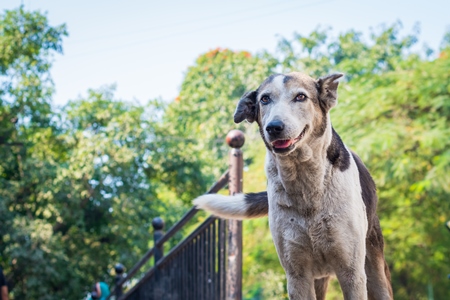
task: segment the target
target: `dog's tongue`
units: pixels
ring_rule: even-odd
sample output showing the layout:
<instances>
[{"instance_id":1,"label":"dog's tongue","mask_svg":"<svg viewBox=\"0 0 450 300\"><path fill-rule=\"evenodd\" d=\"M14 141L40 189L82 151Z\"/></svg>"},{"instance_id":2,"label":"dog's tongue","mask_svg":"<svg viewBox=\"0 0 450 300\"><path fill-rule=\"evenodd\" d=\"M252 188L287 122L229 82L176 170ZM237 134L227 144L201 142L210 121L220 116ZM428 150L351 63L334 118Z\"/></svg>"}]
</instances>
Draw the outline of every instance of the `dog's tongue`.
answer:
<instances>
[{"instance_id":1,"label":"dog's tongue","mask_svg":"<svg viewBox=\"0 0 450 300\"><path fill-rule=\"evenodd\" d=\"M292 142L291 140L278 140L272 143L274 144L272 144L275 148L279 148L281 149L286 148L290 146Z\"/></svg>"}]
</instances>

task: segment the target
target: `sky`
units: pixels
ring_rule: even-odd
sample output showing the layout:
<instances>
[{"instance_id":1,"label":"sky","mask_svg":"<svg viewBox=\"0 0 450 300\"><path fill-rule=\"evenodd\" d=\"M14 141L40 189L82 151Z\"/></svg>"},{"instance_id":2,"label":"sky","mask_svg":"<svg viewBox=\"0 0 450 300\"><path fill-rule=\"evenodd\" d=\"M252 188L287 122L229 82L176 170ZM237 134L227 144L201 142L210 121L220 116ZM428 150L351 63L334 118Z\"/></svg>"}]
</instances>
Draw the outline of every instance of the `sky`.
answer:
<instances>
[{"instance_id":1,"label":"sky","mask_svg":"<svg viewBox=\"0 0 450 300\"><path fill-rule=\"evenodd\" d=\"M170 102L178 95L181 84L189 66L193 66L198 56L217 47L235 50L244 50L256 53L264 49L274 53L279 37L292 38L294 32L308 34L319 26L332 28L333 35L352 29L368 34L372 30L376 30L382 24L390 25L401 20L404 35L412 32L415 24L420 22L420 44L425 43L433 49L438 49L444 33L450 29L450 0L409 1L399 0L360 1L356 0L234 0L223 1L211 0L170 1L138 0L79 0L75 1L51 0L0 0L0 10L13 9L23 4L25 9L46 12L51 25L55 26L66 23L69 35L63 42L64 54L55 56L51 73L56 89L53 101L59 106L85 95L88 89L96 89L106 85L116 84L115 98L143 104L156 97Z\"/></svg>"}]
</instances>

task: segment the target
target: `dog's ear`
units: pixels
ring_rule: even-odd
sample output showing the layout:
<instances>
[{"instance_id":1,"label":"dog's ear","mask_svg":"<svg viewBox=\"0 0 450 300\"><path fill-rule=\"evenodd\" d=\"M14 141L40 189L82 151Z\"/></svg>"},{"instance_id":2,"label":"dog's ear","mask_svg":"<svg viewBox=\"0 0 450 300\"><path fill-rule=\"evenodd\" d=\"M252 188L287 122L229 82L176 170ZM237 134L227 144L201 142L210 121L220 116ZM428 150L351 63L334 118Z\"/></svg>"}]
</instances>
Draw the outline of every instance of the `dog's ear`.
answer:
<instances>
[{"instance_id":1,"label":"dog's ear","mask_svg":"<svg viewBox=\"0 0 450 300\"><path fill-rule=\"evenodd\" d=\"M234 114L234 121L235 123L239 123L243 121L244 120L246 120L251 123L255 121L257 116L257 111L256 98L257 92L255 91L251 91L246 93L245 93L239 101Z\"/></svg>"},{"instance_id":2,"label":"dog's ear","mask_svg":"<svg viewBox=\"0 0 450 300\"><path fill-rule=\"evenodd\" d=\"M326 109L328 111L337 104L337 90L339 82L335 81L345 75L341 73L337 73L333 74L323 77L322 77L317 80L317 84L319 95L319 99Z\"/></svg>"}]
</instances>

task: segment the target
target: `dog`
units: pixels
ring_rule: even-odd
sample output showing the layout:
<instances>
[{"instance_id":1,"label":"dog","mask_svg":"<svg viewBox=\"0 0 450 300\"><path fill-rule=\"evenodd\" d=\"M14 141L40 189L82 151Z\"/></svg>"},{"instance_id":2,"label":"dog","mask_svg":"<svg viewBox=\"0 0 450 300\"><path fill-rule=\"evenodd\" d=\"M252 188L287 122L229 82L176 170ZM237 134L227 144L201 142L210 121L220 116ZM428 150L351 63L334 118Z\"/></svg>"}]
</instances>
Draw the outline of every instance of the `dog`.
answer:
<instances>
[{"instance_id":1,"label":"dog","mask_svg":"<svg viewBox=\"0 0 450 300\"><path fill-rule=\"evenodd\" d=\"M248 92L239 100L234 116L234 122L239 123L245 120L258 123L260 133L267 149L265 167L267 178L267 192L242 194L224 196L212 194L199 197L194 200L194 205L222 218L244 219L268 216L270 229L280 262L286 272L289 299L324 299L330 277L335 275L339 282L345 299L393 299L389 269L384 258L384 241L376 211L377 199L375 183L360 158L346 147L332 126L329 112L337 103L338 80L344 74L334 74L316 79L302 73L295 73L270 75L255 91Z\"/></svg>"}]
</instances>

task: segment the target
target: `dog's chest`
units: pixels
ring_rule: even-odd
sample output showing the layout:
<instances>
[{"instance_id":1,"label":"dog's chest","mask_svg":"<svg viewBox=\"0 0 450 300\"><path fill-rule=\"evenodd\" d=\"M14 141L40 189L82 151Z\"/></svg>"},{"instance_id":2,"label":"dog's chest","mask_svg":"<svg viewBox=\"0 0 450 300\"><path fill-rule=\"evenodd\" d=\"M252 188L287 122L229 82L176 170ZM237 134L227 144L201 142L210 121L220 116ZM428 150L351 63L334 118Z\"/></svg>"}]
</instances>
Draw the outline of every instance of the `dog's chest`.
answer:
<instances>
[{"instance_id":1,"label":"dog's chest","mask_svg":"<svg viewBox=\"0 0 450 300\"><path fill-rule=\"evenodd\" d=\"M346 244L354 244L353 238L364 238L366 223L364 207L361 197L361 191L359 187L355 187L349 184L349 178L353 176L351 172L344 173L340 172L333 176L325 179L318 187L297 178L297 188L290 187L289 192L278 176L273 176L268 180L269 216L270 227L275 243L280 255L280 259L289 262L295 261L304 256L312 258L315 277L333 273L329 266L329 260L335 257L335 249L345 247ZM348 234L356 227L360 227L354 235ZM296 193L290 193L293 189Z\"/></svg>"},{"instance_id":2,"label":"dog's chest","mask_svg":"<svg viewBox=\"0 0 450 300\"><path fill-rule=\"evenodd\" d=\"M331 275L335 272L330 268L330 250L334 247L342 234L335 228L339 228L339 216L333 213L324 211L314 216L304 216L294 209L277 206L277 208L269 211L270 228L281 260L286 262L282 265L286 267L304 265L303 260L306 256L311 263L312 273L318 277L327 275Z\"/></svg>"},{"instance_id":3,"label":"dog's chest","mask_svg":"<svg viewBox=\"0 0 450 300\"><path fill-rule=\"evenodd\" d=\"M314 205L305 201L299 197L294 199L286 193L277 191L273 194L269 193L269 199L272 199L269 210L269 217L271 221L271 227L281 234L283 239L294 244L301 244L312 250L317 251L323 248L328 248L328 243L333 243L339 233L336 229L340 227L347 217L341 208L332 206L318 205ZM288 206L280 205L280 199L286 199L287 202L294 203L303 203L303 206Z\"/></svg>"}]
</instances>

